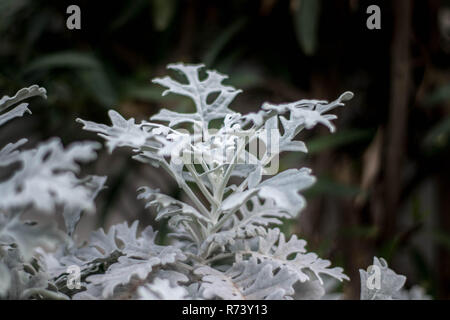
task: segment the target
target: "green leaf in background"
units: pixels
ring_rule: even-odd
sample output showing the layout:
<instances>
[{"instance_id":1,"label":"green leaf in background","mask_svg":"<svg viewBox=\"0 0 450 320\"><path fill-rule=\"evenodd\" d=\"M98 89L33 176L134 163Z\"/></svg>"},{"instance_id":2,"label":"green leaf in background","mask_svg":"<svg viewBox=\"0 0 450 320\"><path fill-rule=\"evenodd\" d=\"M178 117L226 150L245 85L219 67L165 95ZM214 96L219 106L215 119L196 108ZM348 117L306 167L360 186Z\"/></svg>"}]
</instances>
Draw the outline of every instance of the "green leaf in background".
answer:
<instances>
[{"instance_id":1,"label":"green leaf in background","mask_svg":"<svg viewBox=\"0 0 450 320\"><path fill-rule=\"evenodd\" d=\"M77 72L83 84L86 89L99 104L108 109L114 107L117 101L117 95L114 90L110 82L108 77L102 68L92 68L94 69L80 70Z\"/></svg>"},{"instance_id":2,"label":"green leaf in background","mask_svg":"<svg viewBox=\"0 0 450 320\"><path fill-rule=\"evenodd\" d=\"M433 238L434 241L442 246L447 250L450 251L450 234L447 232L440 230L434 230L432 234Z\"/></svg>"},{"instance_id":3,"label":"green leaf in background","mask_svg":"<svg viewBox=\"0 0 450 320\"><path fill-rule=\"evenodd\" d=\"M64 51L41 56L42 57L37 58L24 67L22 73L28 73L45 70L50 70L56 68L70 68L74 69L83 68L98 68L100 65L99 61L94 57L92 55L80 52L72 51Z\"/></svg>"},{"instance_id":4,"label":"green leaf in background","mask_svg":"<svg viewBox=\"0 0 450 320\"><path fill-rule=\"evenodd\" d=\"M148 5L148 1L146 0L136 0L128 2L127 2L121 13L117 19L113 21L111 25L111 29L114 30L120 28L126 24L138 14L139 14L144 7Z\"/></svg>"},{"instance_id":5,"label":"green leaf in background","mask_svg":"<svg viewBox=\"0 0 450 320\"><path fill-rule=\"evenodd\" d=\"M343 130L338 132L333 135L326 135L310 140L310 142L307 142L308 153L311 154L317 153L323 151L357 142L368 140L374 135L374 131L370 129L363 129L365 130L357 129L351 129L347 130Z\"/></svg>"},{"instance_id":6,"label":"green leaf in background","mask_svg":"<svg viewBox=\"0 0 450 320\"><path fill-rule=\"evenodd\" d=\"M81 52L73 51L67 51L49 54L36 59L24 68L23 73L28 74L40 71L50 71L57 68L64 68L73 69L80 79L85 88L98 103L105 107L111 108L117 101L117 94L113 88L110 80L103 67L103 64L93 55Z\"/></svg>"},{"instance_id":7,"label":"green leaf in background","mask_svg":"<svg viewBox=\"0 0 450 320\"><path fill-rule=\"evenodd\" d=\"M299 44L305 54L309 56L314 55L317 49L318 35L319 17L321 4L320 0L292 0L292 4L294 23L295 30Z\"/></svg>"},{"instance_id":8,"label":"green leaf in background","mask_svg":"<svg viewBox=\"0 0 450 320\"><path fill-rule=\"evenodd\" d=\"M164 102L171 101L175 104L178 112L191 112L194 107L193 102L189 99L185 97L181 96L175 96L169 97L161 95L162 89L157 87L153 87L149 85L143 86L141 85L127 84L123 93L123 97L126 99L134 99L149 103L156 103L163 104Z\"/></svg>"},{"instance_id":9,"label":"green leaf in background","mask_svg":"<svg viewBox=\"0 0 450 320\"><path fill-rule=\"evenodd\" d=\"M9 29L15 22L15 18L19 12L23 10L30 5L29 0L0 0L0 32L4 32L4 31Z\"/></svg>"},{"instance_id":10,"label":"green leaf in background","mask_svg":"<svg viewBox=\"0 0 450 320\"><path fill-rule=\"evenodd\" d=\"M164 97L162 97L161 93L161 89L157 87L153 87L149 85L144 86L138 85L128 85L125 90L125 94L126 98L131 99L136 99L147 102L159 102L163 101Z\"/></svg>"},{"instance_id":11,"label":"green leaf in background","mask_svg":"<svg viewBox=\"0 0 450 320\"><path fill-rule=\"evenodd\" d=\"M419 196L418 195L414 195L412 196L411 205L411 217L414 223L420 223L424 221L431 213L430 210L428 210L424 209Z\"/></svg>"},{"instance_id":12,"label":"green leaf in background","mask_svg":"<svg viewBox=\"0 0 450 320\"><path fill-rule=\"evenodd\" d=\"M153 25L157 31L164 31L169 25L173 17L176 10L176 0L152 0L152 13Z\"/></svg>"},{"instance_id":13,"label":"green leaf in background","mask_svg":"<svg viewBox=\"0 0 450 320\"><path fill-rule=\"evenodd\" d=\"M383 256L387 261L390 261L397 251L399 247L400 242L400 238L397 234L394 238L386 240L382 245L378 252L380 252L378 254L379 256Z\"/></svg>"},{"instance_id":14,"label":"green leaf in background","mask_svg":"<svg viewBox=\"0 0 450 320\"><path fill-rule=\"evenodd\" d=\"M21 61L28 61L28 57L32 56L34 52L36 43L38 42L40 38L44 35L45 31L49 24L49 21L51 21L52 17L51 13L43 10L41 14L30 17L29 22L29 26L30 26L24 39L24 43L23 48L20 53Z\"/></svg>"},{"instance_id":15,"label":"green leaf in background","mask_svg":"<svg viewBox=\"0 0 450 320\"><path fill-rule=\"evenodd\" d=\"M321 195L325 195L343 197L353 197L364 191L359 188L359 187L351 185L341 183L325 177L320 177L314 185L303 193L308 197L316 196L320 194Z\"/></svg>"},{"instance_id":16,"label":"green leaf in background","mask_svg":"<svg viewBox=\"0 0 450 320\"><path fill-rule=\"evenodd\" d=\"M206 66L212 66L220 53L229 41L245 26L246 22L246 18L241 18L234 22L223 31L212 43L208 48L203 58L203 61Z\"/></svg>"},{"instance_id":17,"label":"green leaf in background","mask_svg":"<svg viewBox=\"0 0 450 320\"><path fill-rule=\"evenodd\" d=\"M447 117L432 128L431 129L428 133L425 138L425 145L428 147L444 147L448 144L450 129L450 117Z\"/></svg>"},{"instance_id":18,"label":"green leaf in background","mask_svg":"<svg viewBox=\"0 0 450 320\"><path fill-rule=\"evenodd\" d=\"M342 234L347 237L353 238L354 237L371 239L369 238L375 238L379 233L379 229L374 225L353 225L355 226L351 226L342 229Z\"/></svg>"},{"instance_id":19,"label":"green leaf in background","mask_svg":"<svg viewBox=\"0 0 450 320\"><path fill-rule=\"evenodd\" d=\"M432 277L429 276L434 272L431 271L426 259L421 248L413 246L409 251L410 257L415 267L416 273L417 273L420 280L420 285L424 287L430 287L430 285L432 281Z\"/></svg>"},{"instance_id":20,"label":"green leaf in background","mask_svg":"<svg viewBox=\"0 0 450 320\"><path fill-rule=\"evenodd\" d=\"M440 86L429 94L425 99L424 101L424 105L430 107L434 106L442 102L450 100L450 83Z\"/></svg>"},{"instance_id":21,"label":"green leaf in background","mask_svg":"<svg viewBox=\"0 0 450 320\"><path fill-rule=\"evenodd\" d=\"M260 73L256 70L249 68L242 68L238 70L237 69L236 74L233 78L226 82L237 88L243 89L247 89L259 86L263 83L263 78Z\"/></svg>"}]
</instances>

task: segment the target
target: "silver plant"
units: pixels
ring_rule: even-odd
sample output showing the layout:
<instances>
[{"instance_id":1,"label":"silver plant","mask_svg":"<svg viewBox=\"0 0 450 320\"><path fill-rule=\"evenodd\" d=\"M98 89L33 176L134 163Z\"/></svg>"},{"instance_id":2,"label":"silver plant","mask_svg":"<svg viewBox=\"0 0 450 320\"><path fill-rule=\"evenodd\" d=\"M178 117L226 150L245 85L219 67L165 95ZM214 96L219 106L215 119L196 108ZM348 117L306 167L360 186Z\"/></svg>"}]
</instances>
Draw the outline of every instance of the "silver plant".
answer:
<instances>
[{"instance_id":1,"label":"silver plant","mask_svg":"<svg viewBox=\"0 0 450 320\"><path fill-rule=\"evenodd\" d=\"M332 296L327 292L330 281L350 280L340 267L331 267L331 263L306 250L306 242L293 235L288 240L278 228L284 220L298 217L306 204L301 192L316 182L309 168L290 169L274 174L271 163L282 152L307 152L306 144L295 138L303 131L321 123L332 132L336 129L331 121L337 116L327 113L352 98L352 92L345 92L334 101L304 100L276 105L264 103L259 112L242 115L229 108L231 102L241 91L222 83L227 77L215 71L207 70L205 78L200 76L203 65L171 64L168 68L177 71L186 79L182 83L169 77L157 78L152 81L167 88L162 95L173 93L189 97L195 104L195 113L180 113L164 109L146 121L138 123L132 118L127 120L114 110L108 112L111 122L110 126L79 119L85 130L94 132L104 139L109 153L120 147L129 147L135 160L166 170L189 199L186 203L145 186L139 189L137 197L156 209L156 220L167 219L171 229L169 246L156 243L156 233L150 226L138 233L138 221L114 225L106 232L100 229L92 233L87 244L79 246L74 239L75 229L84 212L93 212L95 198L106 182L106 178L97 176L78 177L80 162L94 161L99 144L94 142L76 143L64 148L59 139L52 139L32 149L21 150L27 139L6 145L0 152L0 166L6 167L14 163L20 164L11 177L0 184L0 297L8 299L239 299L320 299ZM406 298L417 295L401 289L405 279L388 268L384 260L375 258L374 265L382 270L380 282L383 288L375 292L364 286L370 276L369 271L361 271L361 299L385 299ZM23 100L35 96L47 97L45 89L33 86L21 90L13 97L5 96L0 101L0 125L29 111ZM25 221L21 218L24 212L31 210L52 214L61 207L65 223L65 232L52 225L41 225ZM79 269L79 286L72 287L69 269L74 266ZM262 143L263 151L255 154L251 149L254 142Z\"/></svg>"}]
</instances>

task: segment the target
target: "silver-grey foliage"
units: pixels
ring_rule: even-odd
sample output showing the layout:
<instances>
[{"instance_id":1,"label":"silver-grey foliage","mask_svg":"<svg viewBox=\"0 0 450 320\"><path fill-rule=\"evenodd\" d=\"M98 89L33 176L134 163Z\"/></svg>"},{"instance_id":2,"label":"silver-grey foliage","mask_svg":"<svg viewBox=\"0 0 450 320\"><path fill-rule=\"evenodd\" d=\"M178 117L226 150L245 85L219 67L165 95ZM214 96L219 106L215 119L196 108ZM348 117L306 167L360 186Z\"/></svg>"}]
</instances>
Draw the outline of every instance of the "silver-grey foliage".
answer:
<instances>
[{"instance_id":1,"label":"silver-grey foliage","mask_svg":"<svg viewBox=\"0 0 450 320\"><path fill-rule=\"evenodd\" d=\"M68 228L74 228L82 211L94 211L92 188L87 187L86 182L96 178L98 183L104 184L104 178L94 177L78 178L79 164L96 159L96 150L101 146L95 142L74 143L65 149L58 138L54 138L31 149L18 149L27 143L27 139L22 139L17 142L8 144L0 150L0 166L8 169L10 173L8 178L0 183L0 297L11 299L40 298L69 298L65 294L59 291L53 280L51 275L37 259L36 250L40 248L55 249L69 241L69 237L53 224L39 224L32 221L24 221L22 217L27 212L40 212L53 215L57 207L64 209ZM0 99L0 125L31 111L23 100L37 96L46 98L46 89L34 85L20 90L13 97L5 96ZM69 212L76 213L74 218Z\"/></svg>"},{"instance_id":2,"label":"silver-grey foliage","mask_svg":"<svg viewBox=\"0 0 450 320\"><path fill-rule=\"evenodd\" d=\"M107 231L100 229L92 233L87 243L79 245L74 236L76 227L84 212L93 212L95 196L105 187L106 178L97 176L79 177L79 163L94 160L99 145L93 142L75 143L64 149L59 139L52 139L28 150L19 149L26 143L26 138L7 145L0 151L0 166L20 165L8 179L0 183L0 297L12 299L231 299L317 299L330 297L326 291L331 280L339 282L349 279L340 267L332 267L331 263L306 250L306 242L292 235L288 240L278 228L284 220L298 217L307 203L301 193L316 181L309 168L285 170L267 178L270 162L282 152L308 152L305 143L295 138L304 130L321 124L334 131L332 121L336 116L327 112L343 104L354 95L348 91L331 103L320 100L305 100L277 105L265 103L258 112L242 115L230 109L230 102L242 91L222 83L227 77L215 71L208 70L205 77L200 76L202 65L171 64L168 68L179 72L186 80L179 82L167 76L152 81L167 88L163 94L172 93L187 96L195 103L195 113L180 113L164 109L146 121L138 123L132 118L127 120L114 110L109 111L111 126L78 119L84 129L96 133L105 140L109 153L120 147L130 147L134 159L164 169L174 178L190 201L184 202L145 186L138 190L136 197L157 210L156 220L168 219L170 245L158 245L155 231L150 226L138 232L138 221L114 225ZM373 294L362 285L361 299L419 296L416 292L399 291L405 279L393 273L381 259L374 262L382 268L382 290ZM0 125L30 110L21 100L35 96L45 97L45 89L32 86L21 90L13 97L4 96L0 101ZM65 233L52 225L40 225L22 220L22 214L30 210L52 214L57 208L61 209L65 223ZM78 267L80 286L72 288L69 268ZM257 155L250 152L250 144L258 140L266 146L265 151ZM368 275L361 270L362 283ZM211 130L215 123L220 123L219 128ZM273 151L274 142L279 147Z\"/></svg>"},{"instance_id":3,"label":"silver-grey foliage","mask_svg":"<svg viewBox=\"0 0 450 320\"><path fill-rule=\"evenodd\" d=\"M168 219L173 232L174 245L182 250L186 259L172 259L170 265L156 265L160 268L171 268L186 275L189 281L183 285L197 284L203 298L244 299L291 299L296 293L294 287L296 283L313 282L323 286L322 276L332 277L340 281L348 279L341 268L330 267L331 263L305 250L306 242L293 236L288 242L276 226L281 224L284 218L296 218L305 206L305 199L300 193L316 181L309 168L286 170L266 179L267 167L271 160L278 155L273 153L270 145L274 140L269 136L278 133L279 139L278 152L289 151L308 152L305 143L294 139L304 129L310 129L320 123L334 131L331 121L337 117L325 113L351 98L352 94L347 92L331 103L315 100L303 100L289 104L275 105L265 103L259 112L242 116L229 108L230 103L240 91L222 83L227 77L215 71L206 71L206 77L200 78L201 65L172 64L168 67L179 72L185 77L186 82L179 82L169 77L159 78L152 81L168 88L163 94L174 93L192 98L197 112L185 114L164 109L147 121L136 123L134 119L125 120L116 111L108 111L113 125L109 126L79 119L84 129L95 132L105 140L110 152L123 145L132 149L135 159L165 169L177 182L190 199L190 203L185 203L147 187L141 187L138 198L146 201L148 207L156 207L158 219ZM131 260L122 256L104 274L87 277L88 289L97 283L105 285L111 282L122 286L132 281L128 267ZM140 261L135 273L138 281L150 276L155 266L147 261ZM251 142L258 139L267 145L265 154L256 156L250 153L248 147ZM215 130L211 130L211 120L223 119L222 126ZM103 297L115 296L114 285L103 292ZM239 185L230 182L232 177L240 178ZM144 287L140 292L149 294L149 287ZM189 132L179 130L182 126L191 128ZM150 262L158 256L148 256ZM185 161L186 154L193 162ZM120 277L121 269L127 277ZM208 99L213 92L216 97Z\"/></svg>"},{"instance_id":4,"label":"silver-grey foliage","mask_svg":"<svg viewBox=\"0 0 450 320\"><path fill-rule=\"evenodd\" d=\"M361 292L360 296L361 300L427 300L431 298L425 294L425 293L421 287L417 286L412 287L410 291L403 288L406 281L406 277L398 274L389 268L387 262L382 258L374 257L373 265L370 266L367 271L360 269L361 287ZM369 286L368 283L372 280L369 278L379 272L379 277L380 275L378 286ZM373 270L377 267L377 271Z\"/></svg>"}]
</instances>

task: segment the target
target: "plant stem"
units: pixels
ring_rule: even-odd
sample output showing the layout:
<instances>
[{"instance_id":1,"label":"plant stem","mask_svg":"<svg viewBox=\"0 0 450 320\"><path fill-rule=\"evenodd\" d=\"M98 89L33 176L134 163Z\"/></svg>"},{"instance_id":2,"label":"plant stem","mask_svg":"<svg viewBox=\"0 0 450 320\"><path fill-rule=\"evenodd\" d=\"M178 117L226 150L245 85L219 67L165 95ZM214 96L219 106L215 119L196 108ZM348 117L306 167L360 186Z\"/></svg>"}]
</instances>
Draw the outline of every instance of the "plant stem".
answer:
<instances>
[{"instance_id":1,"label":"plant stem","mask_svg":"<svg viewBox=\"0 0 450 320\"><path fill-rule=\"evenodd\" d=\"M210 213L187 184L182 177L177 177L177 175L173 172L168 164L165 160L164 160L160 162L163 168L172 175L177 182L178 182L180 186L187 194L192 200L205 217L209 217L210 219Z\"/></svg>"},{"instance_id":2,"label":"plant stem","mask_svg":"<svg viewBox=\"0 0 450 320\"><path fill-rule=\"evenodd\" d=\"M217 200L213 197L209 191L199 177L195 169L192 164L186 164L186 166L188 170L194 178L198 186L204 195L212 205L216 205L217 207L218 203Z\"/></svg>"},{"instance_id":3,"label":"plant stem","mask_svg":"<svg viewBox=\"0 0 450 320\"><path fill-rule=\"evenodd\" d=\"M223 254L219 254L211 258L204 261L205 264L209 264L215 261L222 259L230 258L234 256L234 253L221 253Z\"/></svg>"}]
</instances>

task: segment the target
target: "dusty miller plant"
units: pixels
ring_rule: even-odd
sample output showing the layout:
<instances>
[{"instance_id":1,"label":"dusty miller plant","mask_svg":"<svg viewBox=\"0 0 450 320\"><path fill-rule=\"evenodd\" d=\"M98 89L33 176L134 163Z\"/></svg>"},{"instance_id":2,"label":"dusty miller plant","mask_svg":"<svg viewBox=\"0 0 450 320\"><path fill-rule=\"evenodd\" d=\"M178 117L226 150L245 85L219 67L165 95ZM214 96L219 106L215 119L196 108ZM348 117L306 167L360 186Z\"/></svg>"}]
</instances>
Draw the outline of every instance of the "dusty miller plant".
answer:
<instances>
[{"instance_id":1,"label":"dusty miller plant","mask_svg":"<svg viewBox=\"0 0 450 320\"><path fill-rule=\"evenodd\" d=\"M306 250L306 242L293 236L288 240L278 227L286 220L297 217L305 206L305 200L300 193L316 181L309 168L289 169L268 177L271 162L282 152L308 152L305 143L294 139L304 130L321 124L334 131L331 121L337 116L327 113L352 98L353 94L347 91L334 101L306 100L276 105L265 103L258 112L242 115L229 108L230 103L241 91L222 83L227 77L210 69L201 77L201 65L172 64L168 68L179 72L185 79L179 82L169 77L157 78L152 81L166 88L163 94L173 93L189 97L195 103L195 113L180 113L164 109L146 121L137 124L133 118L126 120L117 111L109 110L111 126L78 119L85 130L95 132L105 140L109 153L118 147L129 147L135 160L163 169L172 176L189 200L185 203L146 186L139 189L137 197L156 209L156 220L166 219L171 229L169 246L156 243L156 233L150 226L138 233L138 221L114 225L106 232L102 229L93 232L87 244L78 245L75 236L75 229L83 213L94 211L93 201L105 184L106 178L97 176L78 177L79 163L94 160L99 145L94 142L75 143L64 149L59 139L53 139L30 150L18 151L26 140L6 145L0 152L0 166L20 163L20 168L0 183L0 297L14 299L28 298L97 299L310 299L329 298L325 290L330 280L349 280L340 267L331 267L331 263ZM368 290L365 284L371 272L361 270L361 299L410 298L402 289L405 279L388 268L384 260L375 258L374 264L381 268L381 289ZM33 86L20 90L14 97L4 96L0 103L0 125L29 111L25 103L12 107L28 97L46 95L44 88ZM56 208L61 208L65 223L65 232L52 225L40 225L21 220L21 215L26 211L54 213ZM80 283L74 287L69 269L75 265L80 270ZM264 146L258 154L251 153L251 144L258 141Z\"/></svg>"},{"instance_id":2,"label":"dusty miller plant","mask_svg":"<svg viewBox=\"0 0 450 320\"><path fill-rule=\"evenodd\" d=\"M28 142L25 138L6 145L0 151L0 167L6 169L6 178L2 177L0 185L0 297L10 299L45 298L68 298L58 288L53 280L53 274L49 272L36 255L36 249L55 249L67 243L82 213L95 210L93 200L105 181L105 177L91 176L78 178L79 163L90 161L96 158L96 152L101 146L96 142L75 143L64 149L59 139L54 138L40 144L33 149L21 150L20 148ZM0 99L0 125L31 112L24 100L37 96L46 98L46 89L34 85L20 90L13 97L5 96ZM55 224L38 224L34 221L29 221L22 218L28 213L54 214L57 208L61 209L65 219L67 234L58 229Z\"/></svg>"}]
</instances>

